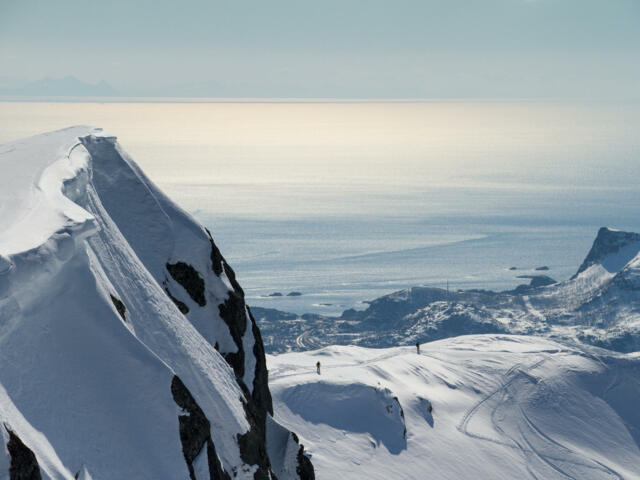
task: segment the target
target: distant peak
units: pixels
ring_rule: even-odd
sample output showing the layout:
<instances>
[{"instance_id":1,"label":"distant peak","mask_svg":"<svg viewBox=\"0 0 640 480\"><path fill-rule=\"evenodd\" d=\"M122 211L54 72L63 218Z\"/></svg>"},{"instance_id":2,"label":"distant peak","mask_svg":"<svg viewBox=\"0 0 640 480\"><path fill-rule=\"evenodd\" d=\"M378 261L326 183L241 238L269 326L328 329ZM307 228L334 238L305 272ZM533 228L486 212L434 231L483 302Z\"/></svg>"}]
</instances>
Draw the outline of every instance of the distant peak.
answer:
<instances>
[{"instance_id":1,"label":"distant peak","mask_svg":"<svg viewBox=\"0 0 640 480\"><path fill-rule=\"evenodd\" d=\"M625 266L630 260L634 258L640 249L640 234L632 232L627 232L606 227L601 227L587 256L574 276L574 278L594 264L602 264L606 269L612 273L619 270Z\"/></svg>"}]
</instances>

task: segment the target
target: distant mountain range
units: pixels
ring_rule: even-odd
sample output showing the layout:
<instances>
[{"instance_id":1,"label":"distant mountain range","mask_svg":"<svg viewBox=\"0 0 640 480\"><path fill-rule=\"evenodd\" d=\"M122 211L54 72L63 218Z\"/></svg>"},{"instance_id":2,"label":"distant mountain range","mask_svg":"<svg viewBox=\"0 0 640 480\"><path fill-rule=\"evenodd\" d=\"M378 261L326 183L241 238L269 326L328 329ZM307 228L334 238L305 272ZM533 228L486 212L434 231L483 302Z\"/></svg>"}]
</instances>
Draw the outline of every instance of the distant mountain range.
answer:
<instances>
[{"instance_id":1,"label":"distant mountain range","mask_svg":"<svg viewBox=\"0 0 640 480\"><path fill-rule=\"evenodd\" d=\"M47 77L36 81L30 82L22 81L18 79L13 79L9 82L4 82L0 83L0 95L4 96L51 97L103 97L120 96L119 92L103 80L95 84L82 81L73 76L67 76L63 78L53 78Z\"/></svg>"},{"instance_id":2,"label":"distant mountain range","mask_svg":"<svg viewBox=\"0 0 640 480\"><path fill-rule=\"evenodd\" d=\"M545 275L529 275L530 283L510 291L466 290L450 291L438 288L416 287L399 291L373 300L365 311L346 310L339 318L310 314L300 316L272 309L252 308L261 328L267 351L276 353L294 350L307 350L337 344L352 344L370 347L385 347L426 342L465 334L504 333L547 336L552 338L569 339L622 352L640 350L640 235L602 227L599 231L591 249L575 275L567 281L558 282Z\"/></svg>"}]
</instances>

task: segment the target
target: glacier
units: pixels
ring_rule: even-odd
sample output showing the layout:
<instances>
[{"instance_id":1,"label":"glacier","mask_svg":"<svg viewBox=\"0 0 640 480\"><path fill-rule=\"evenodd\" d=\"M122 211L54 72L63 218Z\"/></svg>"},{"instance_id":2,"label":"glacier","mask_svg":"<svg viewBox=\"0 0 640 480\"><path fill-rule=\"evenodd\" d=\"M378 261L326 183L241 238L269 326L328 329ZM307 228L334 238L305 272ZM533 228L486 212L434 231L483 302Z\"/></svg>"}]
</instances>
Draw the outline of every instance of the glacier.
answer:
<instances>
[{"instance_id":1,"label":"glacier","mask_svg":"<svg viewBox=\"0 0 640 480\"><path fill-rule=\"evenodd\" d=\"M209 232L159 190L124 151L113 136L99 129L81 126L44 134L0 146L0 225L0 379L0 478L100 479L313 479L314 469L296 435L274 421L263 342L241 288Z\"/></svg>"}]
</instances>

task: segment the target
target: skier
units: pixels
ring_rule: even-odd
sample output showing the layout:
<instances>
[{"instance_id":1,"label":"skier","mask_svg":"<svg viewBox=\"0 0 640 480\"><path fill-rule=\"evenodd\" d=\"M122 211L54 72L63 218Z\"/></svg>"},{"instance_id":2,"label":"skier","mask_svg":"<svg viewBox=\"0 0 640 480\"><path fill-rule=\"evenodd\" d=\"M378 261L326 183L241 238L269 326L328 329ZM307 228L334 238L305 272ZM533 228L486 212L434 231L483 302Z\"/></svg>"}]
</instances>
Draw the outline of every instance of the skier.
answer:
<instances>
[{"instance_id":1,"label":"skier","mask_svg":"<svg viewBox=\"0 0 640 480\"><path fill-rule=\"evenodd\" d=\"M321 365L319 360L316 364L317 372L318 376L319 375L321 374L320 369L320 367Z\"/></svg>"},{"instance_id":2,"label":"skier","mask_svg":"<svg viewBox=\"0 0 640 480\"><path fill-rule=\"evenodd\" d=\"M420 354L420 343L418 342L416 342L416 346L417 354Z\"/></svg>"}]
</instances>

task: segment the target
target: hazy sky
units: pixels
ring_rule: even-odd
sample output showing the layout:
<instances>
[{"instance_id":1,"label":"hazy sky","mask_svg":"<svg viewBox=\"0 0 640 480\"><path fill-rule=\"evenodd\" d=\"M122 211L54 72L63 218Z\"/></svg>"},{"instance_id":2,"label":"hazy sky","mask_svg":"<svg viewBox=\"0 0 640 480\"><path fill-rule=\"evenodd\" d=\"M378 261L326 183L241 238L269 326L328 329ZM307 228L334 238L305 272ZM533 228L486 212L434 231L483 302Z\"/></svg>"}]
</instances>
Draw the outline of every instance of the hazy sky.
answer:
<instances>
[{"instance_id":1,"label":"hazy sky","mask_svg":"<svg viewBox=\"0 0 640 480\"><path fill-rule=\"evenodd\" d=\"M537 97L640 98L640 0L288 0L284 1L158 0L0 0L0 77L21 77L30 80L71 75L92 83L104 79L122 93L144 95L185 95L278 97Z\"/></svg>"}]
</instances>

